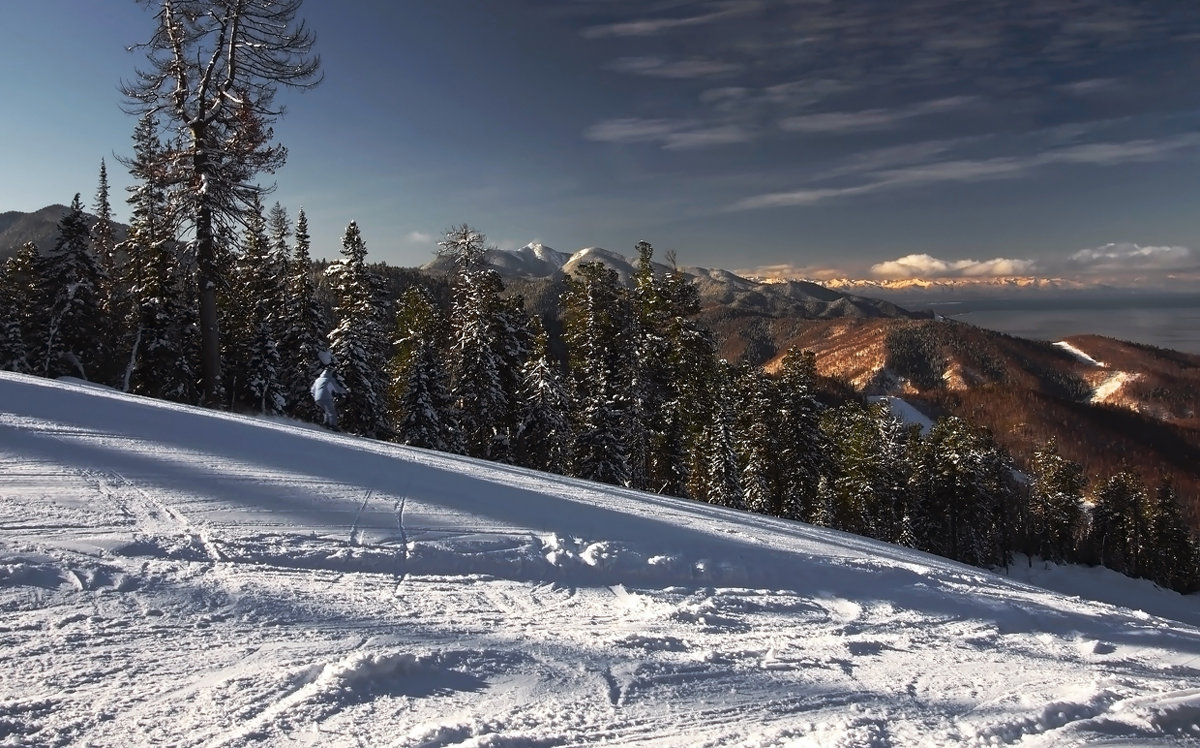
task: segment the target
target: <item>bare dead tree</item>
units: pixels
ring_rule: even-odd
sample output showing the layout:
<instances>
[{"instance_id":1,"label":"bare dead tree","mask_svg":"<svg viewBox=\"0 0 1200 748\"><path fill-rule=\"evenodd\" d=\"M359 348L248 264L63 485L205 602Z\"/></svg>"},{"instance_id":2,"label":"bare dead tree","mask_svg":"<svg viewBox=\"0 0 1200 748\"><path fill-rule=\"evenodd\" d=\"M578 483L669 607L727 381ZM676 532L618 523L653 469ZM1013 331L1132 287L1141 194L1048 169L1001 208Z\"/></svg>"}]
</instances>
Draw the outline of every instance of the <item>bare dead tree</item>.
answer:
<instances>
[{"instance_id":1,"label":"bare dead tree","mask_svg":"<svg viewBox=\"0 0 1200 748\"><path fill-rule=\"evenodd\" d=\"M259 173L273 173L286 161L287 149L273 141L272 123L284 113L274 102L278 87L309 88L320 83L320 58L313 53L315 37L297 16L302 0L136 0L155 11L156 29L149 41L130 48L145 51L149 66L139 70L134 81L121 84L128 112L140 116L150 114L158 117L178 145L165 152L191 236L199 301L202 402L213 407L219 403L221 383L221 353L216 294L223 272L218 261L219 238L233 235L248 200L267 191L254 182Z\"/></svg>"}]
</instances>

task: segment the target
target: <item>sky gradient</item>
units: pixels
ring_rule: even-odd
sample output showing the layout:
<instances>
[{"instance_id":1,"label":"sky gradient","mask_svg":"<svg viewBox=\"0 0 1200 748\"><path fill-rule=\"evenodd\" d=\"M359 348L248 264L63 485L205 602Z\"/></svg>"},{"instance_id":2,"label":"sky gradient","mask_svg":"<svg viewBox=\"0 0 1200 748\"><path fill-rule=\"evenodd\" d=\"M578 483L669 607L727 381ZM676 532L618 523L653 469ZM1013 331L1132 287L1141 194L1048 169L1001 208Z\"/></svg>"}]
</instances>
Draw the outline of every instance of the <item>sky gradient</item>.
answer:
<instances>
[{"instance_id":1,"label":"sky gradient","mask_svg":"<svg viewBox=\"0 0 1200 748\"><path fill-rule=\"evenodd\" d=\"M598 245L629 255L640 238L677 252L681 263L808 276L928 277L1030 274L1113 279L1198 273L1200 254L1200 4L1175 0L905 0L477 0L306 2L304 11L324 64L325 83L309 93L281 95L289 110L274 130L291 154L269 199L308 213L316 256L335 257L345 224L358 220L372 259L415 266L430 260L438 233L466 221L508 249L536 240L565 252ZM113 156L128 153L134 119L121 112L120 81L131 77L144 58L125 49L151 34L151 14L126 0L16 0L0 9L0 94L0 210L32 210L82 194L91 203L100 159L107 158L117 203L128 180Z\"/></svg>"}]
</instances>

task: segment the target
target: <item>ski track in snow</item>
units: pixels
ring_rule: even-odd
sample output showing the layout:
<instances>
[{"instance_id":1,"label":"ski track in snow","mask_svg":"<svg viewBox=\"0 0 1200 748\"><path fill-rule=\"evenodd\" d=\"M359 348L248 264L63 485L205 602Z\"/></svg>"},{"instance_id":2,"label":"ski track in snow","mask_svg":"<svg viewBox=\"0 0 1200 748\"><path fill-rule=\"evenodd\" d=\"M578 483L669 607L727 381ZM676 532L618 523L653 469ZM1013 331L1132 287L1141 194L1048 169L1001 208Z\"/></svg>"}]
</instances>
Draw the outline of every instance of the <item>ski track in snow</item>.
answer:
<instances>
[{"instance_id":1,"label":"ski track in snow","mask_svg":"<svg viewBox=\"0 0 1200 748\"><path fill-rule=\"evenodd\" d=\"M0 741L0 745L287 745L510 746L591 745L799 746L1084 745L1110 739L1124 745L1200 745L1200 602L1109 574L1094 585L1125 589L1132 609L1061 594L923 554L805 525L293 426L200 411L64 384L0 373ZM1108 572L1045 568L1062 584Z\"/></svg>"}]
</instances>

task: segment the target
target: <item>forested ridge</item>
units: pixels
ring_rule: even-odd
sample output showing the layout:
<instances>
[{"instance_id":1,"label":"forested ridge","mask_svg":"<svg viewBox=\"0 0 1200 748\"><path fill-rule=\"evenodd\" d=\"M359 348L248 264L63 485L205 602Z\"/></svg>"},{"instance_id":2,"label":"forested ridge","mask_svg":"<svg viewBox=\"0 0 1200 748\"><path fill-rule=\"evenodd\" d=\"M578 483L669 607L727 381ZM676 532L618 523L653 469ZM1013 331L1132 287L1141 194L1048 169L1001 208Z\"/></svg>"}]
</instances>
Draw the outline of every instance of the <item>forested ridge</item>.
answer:
<instances>
[{"instance_id":1,"label":"forested ridge","mask_svg":"<svg viewBox=\"0 0 1200 748\"><path fill-rule=\"evenodd\" d=\"M369 263L365 235L355 222L346 227L339 261L314 264L304 210L292 222L285 207L251 201L241 233L224 248L219 300L222 357L221 408L320 422L309 388L321 368L324 351L346 392L338 402L342 428L348 432L829 526L992 568L1008 565L1017 552L1057 561L1097 563L1185 592L1200 587L1199 557L1169 475L1149 487L1131 470L1094 482L1050 440L1037 449L1029 468L1020 471L989 430L952 415L941 418L925 433L845 387L835 399L823 394L814 353L796 348L786 352L773 376L760 367L721 359L715 335L696 320L700 300L696 286L674 267L655 266L650 243L637 244L638 272L629 285L600 263L586 263L554 287L549 311L535 315L483 259L487 238L467 224L446 231L439 250L455 262L452 275L441 277ZM102 171L91 222L77 196L47 252L30 242L2 266L0 299L10 311L0 332L0 363L5 369L50 377L71 376L175 402L200 403L196 298L186 245L177 243L166 190L143 175L136 155L130 171L143 180L128 196L132 217L126 240L113 242L106 176ZM894 369L916 380L938 355L912 332L889 339ZM134 142L139 154L157 146L142 126Z\"/></svg>"}]
</instances>

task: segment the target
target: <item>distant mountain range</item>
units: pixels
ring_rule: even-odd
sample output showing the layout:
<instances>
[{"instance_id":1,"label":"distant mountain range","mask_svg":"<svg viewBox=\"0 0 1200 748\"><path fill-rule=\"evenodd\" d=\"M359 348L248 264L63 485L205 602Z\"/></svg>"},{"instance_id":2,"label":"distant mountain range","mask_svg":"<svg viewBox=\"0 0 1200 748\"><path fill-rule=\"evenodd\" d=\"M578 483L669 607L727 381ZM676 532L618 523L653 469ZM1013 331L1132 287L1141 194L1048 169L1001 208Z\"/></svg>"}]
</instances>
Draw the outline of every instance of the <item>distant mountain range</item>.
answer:
<instances>
[{"instance_id":1,"label":"distant mountain range","mask_svg":"<svg viewBox=\"0 0 1200 748\"><path fill-rule=\"evenodd\" d=\"M797 317L801 319L899 317L927 316L914 314L891 302L828 288L813 282L799 280L759 281L743 277L727 270L685 266L681 271L695 282L700 292L702 307L707 313L719 309L721 316ZM516 250L491 249L485 259L505 278L526 280L555 280L576 271L582 263L598 262L614 270L623 283L630 284L637 272L634 261L618 253L598 247L585 248L571 254L557 251L536 241ZM421 268L426 272L448 273L453 271L452 259L439 256Z\"/></svg>"},{"instance_id":2,"label":"distant mountain range","mask_svg":"<svg viewBox=\"0 0 1200 748\"><path fill-rule=\"evenodd\" d=\"M58 239L58 225L61 220L70 210L66 205L51 205L31 213L16 211L0 212L0 262L15 254L20 247L30 241L35 241L43 252L53 249ZM114 222L114 228L118 240L123 239L127 228L124 224ZM90 224L95 222L99 218L85 212Z\"/></svg>"}]
</instances>

